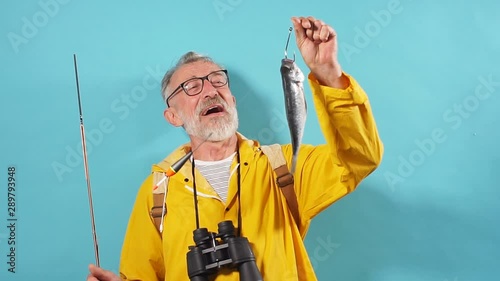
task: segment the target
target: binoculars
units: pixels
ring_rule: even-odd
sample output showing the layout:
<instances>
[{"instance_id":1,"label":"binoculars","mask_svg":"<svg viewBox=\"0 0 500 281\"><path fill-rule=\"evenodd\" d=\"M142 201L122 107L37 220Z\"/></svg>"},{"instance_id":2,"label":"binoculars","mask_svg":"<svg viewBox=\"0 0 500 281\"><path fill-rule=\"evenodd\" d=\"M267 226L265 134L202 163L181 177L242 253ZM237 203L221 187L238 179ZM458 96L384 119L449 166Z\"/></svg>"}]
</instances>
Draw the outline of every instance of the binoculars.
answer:
<instances>
[{"instance_id":1,"label":"binoculars","mask_svg":"<svg viewBox=\"0 0 500 281\"><path fill-rule=\"evenodd\" d=\"M188 275L191 281L208 281L210 276L218 273L219 269L224 267L231 268L237 268L240 275L240 281L262 281L263 279L255 262L255 258L247 238L235 236L235 229L232 221L223 221L218 224L218 233L209 232L206 228L199 228L193 231L193 238L196 246L190 246L187 255L187 261Z\"/></svg>"}]
</instances>

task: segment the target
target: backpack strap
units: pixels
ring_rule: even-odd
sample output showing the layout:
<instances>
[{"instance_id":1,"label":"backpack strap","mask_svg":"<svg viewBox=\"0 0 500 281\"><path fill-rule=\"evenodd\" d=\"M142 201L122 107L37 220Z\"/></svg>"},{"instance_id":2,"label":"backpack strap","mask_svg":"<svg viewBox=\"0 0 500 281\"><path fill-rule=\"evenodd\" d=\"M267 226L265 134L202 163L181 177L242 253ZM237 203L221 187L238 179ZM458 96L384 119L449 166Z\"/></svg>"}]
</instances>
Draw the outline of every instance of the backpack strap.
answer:
<instances>
[{"instance_id":1,"label":"backpack strap","mask_svg":"<svg viewBox=\"0 0 500 281\"><path fill-rule=\"evenodd\" d=\"M161 225L163 216L161 214L166 215L167 210L166 201L164 205L164 201L166 197L168 182L168 178L169 177L165 178L165 173L161 172L153 172L153 207L151 208L150 215L153 220L157 229L161 234Z\"/></svg>"},{"instance_id":2,"label":"backpack strap","mask_svg":"<svg viewBox=\"0 0 500 281\"><path fill-rule=\"evenodd\" d=\"M294 176L290 173L280 145L278 144L271 144L273 145L261 146L263 153L268 157L269 161L275 172L277 185L279 186L285 197L287 201L290 210L296 222L297 226L300 226L300 218L297 198L295 193L294 186Z\"/></svg>"}]
</instances>

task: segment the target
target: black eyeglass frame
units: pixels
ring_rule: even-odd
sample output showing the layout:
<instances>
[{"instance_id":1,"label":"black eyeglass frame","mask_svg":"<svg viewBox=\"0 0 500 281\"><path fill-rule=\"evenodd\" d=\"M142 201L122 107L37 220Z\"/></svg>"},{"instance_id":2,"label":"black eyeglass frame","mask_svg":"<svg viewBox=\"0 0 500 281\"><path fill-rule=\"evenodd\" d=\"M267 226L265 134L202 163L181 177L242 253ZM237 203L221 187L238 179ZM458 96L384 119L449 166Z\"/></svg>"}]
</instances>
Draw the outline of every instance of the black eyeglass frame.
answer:
<instances>
[{"instance_id":1,"label":"black eyeglass frame","mask_svg":"<svg viewBox=\"0 0 500 281\"><path fill-rule=\"evenodd\" d=\"M203 91L204 85L204 81L206 80L210 82L214 88L219 88L229 84L229 78L227 69L222 69L211 72L205 76L201 77L194 77L187 80L183 82L169 95L165 101L168 108L169 106L169 100L178 93L178 92L181 88L185 94L189 96L195 96L199 94ZM199 92L195 94L188 94L188 91L184 88L185 84L194 80L199 80L197 79L201 79L202 83L202 85ZM226 77L226 83L222 85L215 85L207 78L217 72L221 72L225 73Z\"/></svg>"}]
</instances>

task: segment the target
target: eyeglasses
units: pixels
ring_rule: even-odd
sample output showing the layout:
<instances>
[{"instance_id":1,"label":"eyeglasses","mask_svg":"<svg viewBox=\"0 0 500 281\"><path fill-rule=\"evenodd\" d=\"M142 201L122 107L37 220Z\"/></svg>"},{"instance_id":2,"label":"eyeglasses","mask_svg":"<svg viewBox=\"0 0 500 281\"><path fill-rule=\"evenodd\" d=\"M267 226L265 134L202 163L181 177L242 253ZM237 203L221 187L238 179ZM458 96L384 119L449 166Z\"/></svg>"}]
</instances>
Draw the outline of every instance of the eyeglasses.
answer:
<instances>
[{"instance_id":1,"label":"eyeglasses","mask_svg":"<svg viewBox=\"0 0 500 281\"><path fill-rule=\"evenodd\" d=\"M219 70L212 72L207 75L203 77L195 77L187 80L181 83L170 95L166 100L167 107L169 104L169 100L181 89L189 96L194 96L199 94L202 92L204 85L204 81L206 80L210 82L214 88L219 88L224 86L228 84L228 80L227 70L223 69L224 70Z\"/></svg>"}]
</instances>

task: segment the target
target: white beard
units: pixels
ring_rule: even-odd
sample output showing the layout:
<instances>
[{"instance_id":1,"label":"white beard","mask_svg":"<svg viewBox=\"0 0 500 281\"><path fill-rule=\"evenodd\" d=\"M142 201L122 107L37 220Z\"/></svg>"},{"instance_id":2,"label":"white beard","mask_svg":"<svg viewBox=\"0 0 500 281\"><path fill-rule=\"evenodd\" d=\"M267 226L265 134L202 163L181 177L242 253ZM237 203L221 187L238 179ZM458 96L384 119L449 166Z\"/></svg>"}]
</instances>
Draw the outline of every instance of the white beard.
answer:
<instances>
[{"instance_id":1,"label":"white beard","mask_svg":"<svg viewBox=\"0 0 500 281\"><path fill-rule=\"evenodd\" d=\"M186 116L183 112L179 111L178 113L184 124L183 126L187 134L203 140L212 141L222 141L228 139L236 133L238 126L238 118L236 106L229 106L219 95L214 98L203 102L196 108L194 116ZM208 124L202 124L199 117L202 110L208 106L215 103L221 103L228 115L211 118Z\"/></svg>"}]
</instances>

